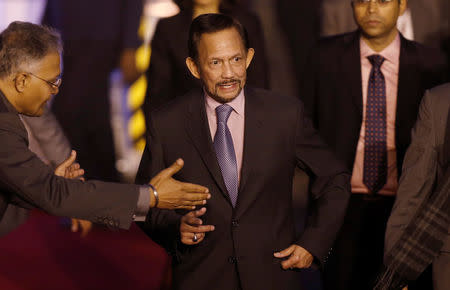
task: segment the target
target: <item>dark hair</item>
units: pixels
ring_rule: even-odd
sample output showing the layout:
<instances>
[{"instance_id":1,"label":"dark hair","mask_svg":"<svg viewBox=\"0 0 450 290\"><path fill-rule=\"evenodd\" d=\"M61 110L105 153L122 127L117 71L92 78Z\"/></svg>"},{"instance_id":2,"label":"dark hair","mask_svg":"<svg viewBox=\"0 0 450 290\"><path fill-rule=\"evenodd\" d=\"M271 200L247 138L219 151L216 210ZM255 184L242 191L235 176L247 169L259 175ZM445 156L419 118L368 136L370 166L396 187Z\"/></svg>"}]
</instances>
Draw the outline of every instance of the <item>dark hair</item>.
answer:
<instances>
[{"instance_id":1,"label":"dark hair","mask_svg":"<svg viewBox=\"0 0 450 290\"><path fill-rule=\"evenodd\" d=\"M60 53L62 52L62 43L60 34L53 29L48 27L25 22L16 21L11 23L0 35L0 78L4 78L19 70L24 64L39 60L43 58L51 52L56 51Z\"/></svg>"},{"instance_id":2,"label":"dark hair","mask_svg":"<svg viewBox=\"0 0 450 290\"><path fill-rule=\"evenodd\" d=\"M241 23L234 18L230 16L222 14L212 14L203 14L195 18L190 25L188 45L188 49L189 55L192 59L197 60L198 56L198 44L202 35L208 33L212 33L224 30L234 28L238 32L245 47L248 51L249 47L248 35L246 30Z\"/></svg>"},{"instance_id":3,"label":"dark hair","mask_svg":"<svg viewBox=\"0 0 450 290\"><path fill-rule=\"evenodd\" d=\"M219 11L222 13L227 13L231 11L238 5L240 1L238 0L221 0L220 3L219 7ZM176 0L175 2L183 9L185 9L192 10L194 5L193 0Z\"/></svg>"}]
</instances>

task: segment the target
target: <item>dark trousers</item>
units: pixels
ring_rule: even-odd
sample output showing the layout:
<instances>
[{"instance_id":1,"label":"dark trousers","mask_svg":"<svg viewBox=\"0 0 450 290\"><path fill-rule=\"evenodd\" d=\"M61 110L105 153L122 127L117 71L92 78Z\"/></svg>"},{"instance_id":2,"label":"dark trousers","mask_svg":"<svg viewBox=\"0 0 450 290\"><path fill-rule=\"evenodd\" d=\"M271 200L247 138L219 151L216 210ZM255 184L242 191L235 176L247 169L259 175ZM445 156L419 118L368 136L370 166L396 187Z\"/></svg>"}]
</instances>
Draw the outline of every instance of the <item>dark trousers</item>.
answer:
<instances>
[{"instance_id":1,"label":"dark trousers","mask_svg":"<svg viewBox=\"0 0 450 290\"><path fill-rule=\"evenodd\" d=\"M383 258L384 240L386 225L388 219L394 202L394 197L388 197L376 195L352 194L342 228L336 240L330 255L324 269L324 288L327 290L360 290L373 289L373 284L383 264Z\"/></svg>"}]
</instances>

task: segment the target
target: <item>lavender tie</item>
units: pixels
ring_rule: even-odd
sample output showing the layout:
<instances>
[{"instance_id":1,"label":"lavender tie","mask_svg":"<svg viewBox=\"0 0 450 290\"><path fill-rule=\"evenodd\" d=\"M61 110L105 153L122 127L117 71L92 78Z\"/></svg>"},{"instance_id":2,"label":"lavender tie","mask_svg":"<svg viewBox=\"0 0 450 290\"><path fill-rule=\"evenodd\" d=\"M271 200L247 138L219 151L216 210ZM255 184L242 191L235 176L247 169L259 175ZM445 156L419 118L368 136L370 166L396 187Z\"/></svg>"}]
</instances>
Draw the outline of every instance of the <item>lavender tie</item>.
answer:
<instances>
[{"instance_id":1,"label":"lavender tie","mask_svg":"<svg viewBox=\"0 0 450 290\"><path fill-rule=\"evenodd\" d=\"M217 130L214 139L214 146L217 158L225 184L233 206L233 208L236 204L238 192L238 178L236 157L231 134L227 125L227 121L233 109L230 105L225 104L219 106L216 108L217 122Z\"/></svg>"},{"instance_id":2,"label":"lavender tie","mask_svg":"<svg viewBox=\"0 0 450 290\"><path fill-rule=\"evenodd\" d=\"M386 121L386 91L385 80L381 70L381 66L385 59L379 55L371 55L368 58L372 65L372 69L370 74L368 86L368 92L366 108L365 138L364 153L364 167L363 182L368 188L371 193L376 193L385 185L387 172Z\"/></svg>"}]
</instances>

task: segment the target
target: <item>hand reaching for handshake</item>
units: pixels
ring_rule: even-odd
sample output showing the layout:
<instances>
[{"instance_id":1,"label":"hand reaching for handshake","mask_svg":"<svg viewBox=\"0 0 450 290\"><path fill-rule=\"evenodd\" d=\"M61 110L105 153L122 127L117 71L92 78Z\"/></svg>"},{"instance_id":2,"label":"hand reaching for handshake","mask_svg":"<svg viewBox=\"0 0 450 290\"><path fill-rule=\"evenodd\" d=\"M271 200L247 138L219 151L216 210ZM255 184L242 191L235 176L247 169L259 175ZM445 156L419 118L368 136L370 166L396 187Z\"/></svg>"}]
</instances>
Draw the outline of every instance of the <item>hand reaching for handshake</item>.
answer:
<instances>
[{"instance_id":1,"label":"hand reaching for handshake","mask_svg":"<svg viewBox=\"0 0 450 290\"><path fill-rule=\"evenodd\" d=\"M171 178L174 174L181 170L184 164L183 159L179 159L169 167L163 170L150 180L150 184L152 188L151 191L151 197L150 206L165 209L195 209L195 205L202 205L206 204L206 200L211 196L207 188L199 185L181 182Z\"/></svg>"},{"instance_id":2,"label":"hand reaching for handshake","mask_svg":"<svg viewBox=\"0 0 450 290\"><path fill-rule=\"evenodd\" d=\"M183 168L184 163L182 159L178 159L175 163L160 172L150 180L150 207L155 207L163 209L194 209L196 205L202 205L206 204L206 200L210 198L209 190L205 187L195 184L180 182L171 177ZM71 179L79 179L84 181L83 175L84 171L76 161L76 151L72 150L71 155L55 169L54 173L59 176ZM88 221L76 219L72 219L72 231L75 232L81 229L82 237L87 235L92 227L92 223Z\"/></svg>"}]
</instances>

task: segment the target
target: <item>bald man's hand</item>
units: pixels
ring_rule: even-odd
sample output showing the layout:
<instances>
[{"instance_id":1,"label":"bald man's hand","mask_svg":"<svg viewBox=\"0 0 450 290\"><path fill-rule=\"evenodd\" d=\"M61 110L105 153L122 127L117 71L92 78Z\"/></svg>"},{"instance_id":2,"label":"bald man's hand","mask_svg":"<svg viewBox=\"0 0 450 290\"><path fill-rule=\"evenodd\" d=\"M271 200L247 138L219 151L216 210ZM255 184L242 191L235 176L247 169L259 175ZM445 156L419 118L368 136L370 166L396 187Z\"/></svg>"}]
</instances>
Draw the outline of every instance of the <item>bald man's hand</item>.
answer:
<instances>
[{"instance_id":1,"label":"bald man's hand","mask_svg":"<svg viewBox=\"0 0 450 290\"><path fill-rule=\"evenodd\" d=\"M199 185L181 182L172 178L172 176L182 169L184 163L182 159L179 159L169 167L163 170L150 180L150 184L156 189L158 197L158 201L157 205L153 192L151 195L150 206L165 209L195 209L195 205L204 205L211 196L207 188Z\"/></svg>"}]
</instances>

